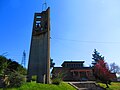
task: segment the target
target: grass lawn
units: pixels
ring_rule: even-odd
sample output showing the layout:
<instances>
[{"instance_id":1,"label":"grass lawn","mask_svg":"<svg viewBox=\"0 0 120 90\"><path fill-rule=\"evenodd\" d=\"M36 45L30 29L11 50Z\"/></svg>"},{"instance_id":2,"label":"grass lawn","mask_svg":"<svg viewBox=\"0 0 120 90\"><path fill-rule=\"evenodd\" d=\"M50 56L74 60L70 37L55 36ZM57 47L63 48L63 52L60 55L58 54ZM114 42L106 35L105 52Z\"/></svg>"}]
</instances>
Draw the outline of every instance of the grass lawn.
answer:
<instances>
[{"instance_id":1,"label":"grass lawn","mask_svg":"<svg viewBox=\"0 0 120 90\"><path fill-rule=\"evenodd\" d=\"M47 84L43 84L32 82L30 83L26 83L21 86L22 87L16 88L9 88L4 90L75 90L77 90L71 86L67 83L63 82L59 85ZM0 89L1 90L2 90L4 89Z\"/></svg>"},{"instance_id":2,"label":"grass lawn","mask_svg":"<svg viewBox=\"0 0 120 90\"><path fill-rule=\"evenodd\" d=\"M106 88L106 85L101 83L98 83L99 85L105 88L107 89L105 90L120 90L120 82L112 82L110 86L109 84L109 88Z\"/></svg>"}]
</instances>

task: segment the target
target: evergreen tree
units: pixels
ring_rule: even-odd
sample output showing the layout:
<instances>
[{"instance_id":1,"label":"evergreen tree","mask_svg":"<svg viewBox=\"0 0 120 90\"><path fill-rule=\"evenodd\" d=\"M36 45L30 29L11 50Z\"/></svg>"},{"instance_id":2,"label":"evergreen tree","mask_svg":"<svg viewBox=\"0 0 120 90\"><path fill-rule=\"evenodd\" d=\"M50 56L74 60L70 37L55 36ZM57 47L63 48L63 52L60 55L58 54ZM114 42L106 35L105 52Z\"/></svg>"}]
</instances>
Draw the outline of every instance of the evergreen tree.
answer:
<instances>
[{"instance_id":1,"label":"evergreen tree","mask_svg":"<svg viewBox=\"0 0 120 90\"><path fill-rule=\"evenodd\" d=\"M104 56L100 55L100 53L95 49L94 48L94 53L92 54L93 58L91 58L95 61L92 62L93 66L100 60L104 60Z\"/></svg>"},{"instance_id":2,"label":"evergreen tree","mask_svg":"<svg viewBox=\"0 0 120 90\"><path fill-rule=\"evenodd\" d=\"M53 61L53 59L50 59L50 68L53 68L55 64Z\"/></svg>"}]
</instances>

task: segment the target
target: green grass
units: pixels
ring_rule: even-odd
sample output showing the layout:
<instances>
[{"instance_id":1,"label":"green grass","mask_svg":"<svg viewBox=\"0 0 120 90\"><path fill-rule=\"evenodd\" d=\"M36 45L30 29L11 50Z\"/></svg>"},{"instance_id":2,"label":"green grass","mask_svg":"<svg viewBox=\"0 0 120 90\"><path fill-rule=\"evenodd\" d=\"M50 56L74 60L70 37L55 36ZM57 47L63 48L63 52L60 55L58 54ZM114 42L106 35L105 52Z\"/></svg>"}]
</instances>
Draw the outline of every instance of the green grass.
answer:
<instances>
[{"instance_id":1,"label":"green grass","mask_svg":"<svg viewBox=\"0 0 120 90\"><path fill-rule=\"evenodd\" d=\"M120 90L120 82L112 82L110 86L109 84L109 88L106 88L106 85L101 83L98 83L99 85L105 88L107 89L105 90Z\"/></svg>"},{"instance_id":2,"label":"green grass","mask_svg":"<svg viewBox=\"0 0 120 90\"><path fill-rule=\"evenodd\" d=\"M26 83L21 86L22 87L16 88L9 88L4 90L75 90L77 90L71 86L67 83L63 82L59 85L47 84L41 84L33 82L29 83ZM1 90L2 90L4 89L0 89Z\"/></svg>"}]
</instances>

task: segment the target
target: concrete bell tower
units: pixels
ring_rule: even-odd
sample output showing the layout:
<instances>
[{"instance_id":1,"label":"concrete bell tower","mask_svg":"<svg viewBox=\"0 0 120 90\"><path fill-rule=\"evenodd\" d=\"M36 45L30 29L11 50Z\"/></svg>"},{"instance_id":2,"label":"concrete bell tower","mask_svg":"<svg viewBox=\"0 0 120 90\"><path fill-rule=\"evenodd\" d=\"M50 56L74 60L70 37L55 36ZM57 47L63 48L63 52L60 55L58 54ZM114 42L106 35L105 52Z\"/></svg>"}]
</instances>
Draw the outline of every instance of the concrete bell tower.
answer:
<instances>
[{"instance_id":1,"label":"concrete bell tower","mask_svg":"<svg viewBox=\"0 0 120 90\"><path fill-rule=\"evenodd\" d=\"M32 34L31 43L29 56L28 69L27 80L28 82L31 81L33 75L36 75L37 77L37 81L35 82L39 83L43 83L48 84L50 83L50 8L48 7L49 8L45 11L40 12L42 13L35 13L34 18L33 27Z\"/></svg>"}]
</instances>

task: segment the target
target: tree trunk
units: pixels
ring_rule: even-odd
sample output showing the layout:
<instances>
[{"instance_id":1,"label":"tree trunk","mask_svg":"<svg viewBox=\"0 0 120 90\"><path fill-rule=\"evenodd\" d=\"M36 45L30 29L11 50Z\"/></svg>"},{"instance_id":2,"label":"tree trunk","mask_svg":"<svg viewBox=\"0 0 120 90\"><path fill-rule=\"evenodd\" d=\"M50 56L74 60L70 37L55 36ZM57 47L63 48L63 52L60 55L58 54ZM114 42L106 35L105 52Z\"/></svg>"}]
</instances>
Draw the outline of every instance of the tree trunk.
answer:
<instances>
[{"instance_id":1,"label":"tree trunk","mask_svg":"<svg viewBox=\"0 0 120 90\"><path fill-rule=\"evenodd\" d=\"M109 88L108 84L106 82L106 88Z\"/></svg>"}]
</instances>

